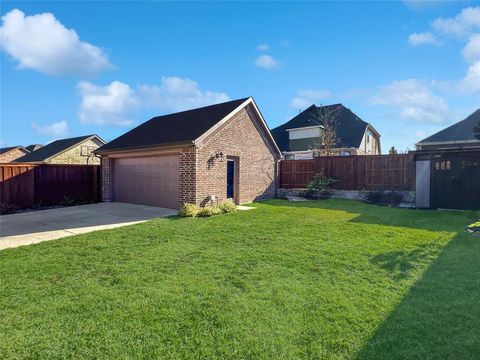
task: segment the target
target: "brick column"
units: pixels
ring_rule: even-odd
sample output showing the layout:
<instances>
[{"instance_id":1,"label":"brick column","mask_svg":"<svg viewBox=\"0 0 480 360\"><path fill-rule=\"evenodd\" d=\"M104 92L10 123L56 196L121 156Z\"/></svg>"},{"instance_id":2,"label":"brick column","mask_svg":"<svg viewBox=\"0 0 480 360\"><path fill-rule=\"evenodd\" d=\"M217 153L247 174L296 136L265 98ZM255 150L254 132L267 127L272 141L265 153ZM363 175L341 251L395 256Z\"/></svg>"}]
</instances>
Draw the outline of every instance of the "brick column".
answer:
<instances>
[{"instance_id":1,"label":"brick column","mask_svg":"<svg viewBox=\"0 0 480 360\"><path fill-rule=\"evenodd\" d=\"M192 147L183 148L180 154L179 177L179 182L180 194L179 198L180 206L186 203L197 204L196 193L196 179L197 161L197 157L196 148L192 146Z\"/></svg>"}]
</instances>

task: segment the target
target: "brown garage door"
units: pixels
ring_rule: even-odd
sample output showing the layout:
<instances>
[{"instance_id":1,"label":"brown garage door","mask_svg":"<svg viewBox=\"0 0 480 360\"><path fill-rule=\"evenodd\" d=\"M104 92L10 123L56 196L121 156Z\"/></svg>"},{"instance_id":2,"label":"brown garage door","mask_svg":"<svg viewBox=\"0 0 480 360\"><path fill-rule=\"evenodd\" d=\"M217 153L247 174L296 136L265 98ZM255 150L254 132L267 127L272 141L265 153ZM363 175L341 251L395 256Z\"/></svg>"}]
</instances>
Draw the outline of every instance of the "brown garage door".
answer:
<instances>
[{"instance_id":1,"label":"brown garage door","mask_svg":"<svg viewBox=\"0 0 480 360\"><path fill-rule=\"evenodd\" d=\"M138 204L172 208L179 208L179 155L165 155L160 156L125 158L114 159L113 175L114 201Z\"/></svg>"}]
</instances>

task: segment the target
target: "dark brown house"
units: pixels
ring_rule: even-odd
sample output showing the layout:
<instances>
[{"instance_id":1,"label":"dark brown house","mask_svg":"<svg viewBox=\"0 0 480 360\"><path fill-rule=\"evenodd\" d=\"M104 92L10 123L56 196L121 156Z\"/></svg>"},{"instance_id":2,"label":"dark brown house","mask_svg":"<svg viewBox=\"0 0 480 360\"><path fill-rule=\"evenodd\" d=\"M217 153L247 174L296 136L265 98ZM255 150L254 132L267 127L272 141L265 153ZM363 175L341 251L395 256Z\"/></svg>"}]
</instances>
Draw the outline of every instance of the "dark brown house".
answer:
<instances>
[{"instance_id":1,"label":"dark brown house","mask_svg":"<svg viewBox=\"0 0 480 360\"><path fill-rule=\"evenodd\" d=\"M173 208L177 208L184 203L204 205L231 198L237 203L241 203L275 196L276 164L281 154L253 98L249 97L214 105L153 118L101 147L95 153L101 156L103 192L104 201L115 201Z\"/></svg>"}]
</instances>

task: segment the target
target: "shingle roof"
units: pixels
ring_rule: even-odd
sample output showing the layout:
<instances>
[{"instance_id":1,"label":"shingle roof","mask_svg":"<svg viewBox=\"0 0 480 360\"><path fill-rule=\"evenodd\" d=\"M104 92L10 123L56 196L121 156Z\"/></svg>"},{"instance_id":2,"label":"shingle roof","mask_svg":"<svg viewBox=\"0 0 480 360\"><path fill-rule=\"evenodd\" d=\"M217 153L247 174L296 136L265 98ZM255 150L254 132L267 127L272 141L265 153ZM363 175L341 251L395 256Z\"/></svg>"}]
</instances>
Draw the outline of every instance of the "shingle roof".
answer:
<instances>
[{"instance_id":1,"label":"shingle roof","mask_svg":"<svg viewBox=\"0 0 480 360\"><path fill-rule=\"evenodd\" d=\"M289 133L285 130L290 129L321 125L319 119L322 110L332 114L337 120L337 137L340 140L336 147L359 148L366 128L368 124L353 113L352 111L341 104L334 104L321 107L314 105L311 106L284 124L271 130L271 132L281 151L295 151L300 149L290 149Z\"/></svg>"},{"instance_id":2,"label":"shingle roof","mask_svg":"<svg viewBox=\"0 0 480 360\"><path fill-rule=\"evenodd\" d=\"M147 121L99 148L96 152L103 152L106 150L113 150L129 148L138 148L172 144L179 144L192 142L203 134L249 98L240 99L171 114L155 117Z\"/></svg>"},{"instance_id":3,"label":"shingle roof","mask_svg":"<svg viewBox=\"0 0 480 360\"><path fill-rule=\"evenodd\" d=\"M27 146L24 148L30 152L34 151L38 149L44 145L38 144L32 144Z\"/></svg>"},{"instance_id":4,"label":"shingle roof","mask_svg":"<svg viewBox=\"0 0 480 360\"><path fill-rule=\"evenodd\" d=\"M13 147L8 147L0 148L0 154L2 154L17 148L24 149L22 146L11 146Z\"/></svg>"},{"instance_id":5,"label":"shingle roof","mask_svg":"<svg viewBox=\"0 0 480 360\"><path fill-rule=\"evenodd\" d=\"M95 135L86 135L84 136L64 139L53 141L53 142L42 147L15 160L15 162L38 162L43 161L85 140Z\"/></svg>"},{"instance_id":6,"label":"shingle roof","mask_svg":"<svg viewBox=\"0 0 480 360\"><path fill-rule=\"evenodd\" d=\"M458 122L426 138L417 143L418 144L442 142L463 141L480 140L480 109L478 109L470 115L465 119Z\"/></svg>"}]
</instances>

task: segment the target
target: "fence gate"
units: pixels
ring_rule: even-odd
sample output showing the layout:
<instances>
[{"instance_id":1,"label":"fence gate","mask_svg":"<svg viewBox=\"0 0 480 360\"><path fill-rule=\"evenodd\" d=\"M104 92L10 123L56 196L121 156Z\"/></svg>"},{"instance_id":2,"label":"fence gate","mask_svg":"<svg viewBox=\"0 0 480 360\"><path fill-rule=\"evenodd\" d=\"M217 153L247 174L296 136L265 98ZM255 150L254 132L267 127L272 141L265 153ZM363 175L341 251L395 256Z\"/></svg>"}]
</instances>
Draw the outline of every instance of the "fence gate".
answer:
<instances>
[{"instance_id":1,"label":"fence gate","mask_svg":"<svg viewBox=\"0 0 480 360\"><path fill-rule=\"evenodd\" d=\"M480 209L480 157L478 153L459 153L457 154L448 154L436 155L431 161L431 175L430 179L431 183L431 192L430 197L431 207L436 208L463 209Z\"/></svg>"}]
</instances>

